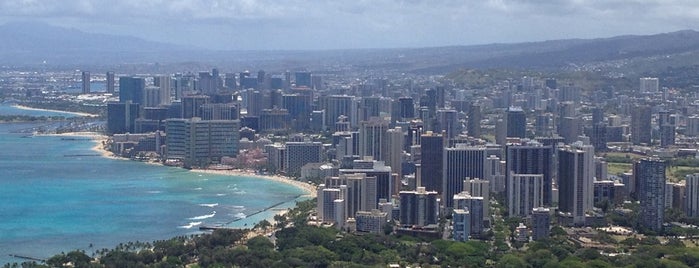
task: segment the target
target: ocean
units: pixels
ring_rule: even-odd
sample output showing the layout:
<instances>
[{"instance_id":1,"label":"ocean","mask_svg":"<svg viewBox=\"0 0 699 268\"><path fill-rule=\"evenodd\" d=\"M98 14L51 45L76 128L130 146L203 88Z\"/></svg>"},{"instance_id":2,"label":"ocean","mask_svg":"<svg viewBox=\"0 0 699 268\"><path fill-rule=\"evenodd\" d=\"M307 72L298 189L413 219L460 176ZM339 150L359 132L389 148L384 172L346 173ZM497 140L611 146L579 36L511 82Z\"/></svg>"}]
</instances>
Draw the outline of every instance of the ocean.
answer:
<instances>
[{"instance_id":1,"label":"ocean","mask_svg":"<svg viewBox=\"0 0 699 268\"><path fill-rule=\"evenodd\" d=\"M0 264L24 261L9 256L13 254L39 258L47 258L61 252L66 252L76 249L84 250L89 254L101 248L112 248L120 243L132 241L150 241L200 233L197 227L205 225L224 225L234 227L251 227L262 219L270 218L277 210L293 207L304 191L291 185L249 177L237 177L198 173L179 168L162 166L127 160L103 158L91 150L95 142L85 138L66 139L58 136L30 136L18 130L34 128L37 124L17 123L0 124L0 227ZM0 105L0 114L56 115L51 112L28 111Z\"/></svg>"}]
</instances>

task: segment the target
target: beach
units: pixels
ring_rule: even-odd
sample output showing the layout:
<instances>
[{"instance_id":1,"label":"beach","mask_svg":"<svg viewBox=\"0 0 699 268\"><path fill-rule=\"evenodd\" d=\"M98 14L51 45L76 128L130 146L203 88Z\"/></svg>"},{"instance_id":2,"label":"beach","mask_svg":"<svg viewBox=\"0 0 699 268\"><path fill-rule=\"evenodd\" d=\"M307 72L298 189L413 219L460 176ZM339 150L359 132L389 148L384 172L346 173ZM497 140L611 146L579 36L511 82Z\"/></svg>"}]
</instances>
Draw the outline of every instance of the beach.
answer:
<instances>
[{"instance_id":1,"label":"beach","mask_svg":"<svg viewBox=\"0 0 699 268\"><path fill-rule=\"evenodd\" d=\"M315 186L308 183L303 182L291 179L291 178L279 175L263 175L257 174L253 171L249 170L242 170L238 169L226 170L202 169L192 169L193 172L198 172L203 173L220 175L237 176L250 177L274 181L291 185L301 189L307 193L303 197L315 198L317 194Z\"/></svg>"},{"instance_id":2,"label":"beach","mask_svg":"<svg viewBox=\"0 0 699 268\"><path fill-rule=\"evenodd\" d=\"M316 186L311 184L291 179L291 178L279 175L260 175L251 170L231 169L224 170L216 169L193 169L190 171L197 173L202 173L235 177L244 177L260 179L281 183L293 186L302 190L305 194L300 197L304 198L313 198L317 197ZM131 160L126 158L116 156L111 152L107 150L104 146L109 137L100 133L90 132L70 132L72 133L53 134L51 135L61 136L84 137L92 138L95 142L95 144L91 149L99 154L103 157L112 159ZM270 222L274 222L274 215L284 215L289 211L285 209L283 210L278 210L266 220ZM147 163L165 166L161 163L157 163L148 162Z\"/></svg>"},{"instance_id":3,"label":"beach","mask_svg":"<svg viewBox=\"0 0 699 268\"><path fill-rule=\"evenodd\" d=\"M78 112L74 112L58 110L47 109L35 108L26 106L18 105L12 105L12 107L19 109L25 110L40 111L63 113L73 114L78 116L93 117L98 117L98 115L87 113Z\"/></svg>"}]
</instances>

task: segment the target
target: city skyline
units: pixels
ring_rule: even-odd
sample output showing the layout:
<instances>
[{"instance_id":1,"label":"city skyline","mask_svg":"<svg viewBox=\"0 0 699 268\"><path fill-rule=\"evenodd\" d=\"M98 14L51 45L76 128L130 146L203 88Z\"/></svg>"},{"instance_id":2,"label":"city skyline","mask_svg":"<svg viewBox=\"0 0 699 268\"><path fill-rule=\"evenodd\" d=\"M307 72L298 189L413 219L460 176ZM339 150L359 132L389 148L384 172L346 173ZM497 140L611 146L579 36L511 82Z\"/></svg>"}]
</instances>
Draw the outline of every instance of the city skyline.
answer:
<instances>
[{"instance_id":1,"label":"city skyline","mask_svg":"<svg viewBox=\"0 0 699 268\"><path fill-rule=\"evenodd\" d=\"M120 1L115 3L99 0L41 2L30 0L11 0L0 3L0 24L17 21L35 21L95 33L132 36L149 40L194 47L221 50L269 50L428 47L523 42L577 38L596 38L632 34L650 34L690 29L699 22L699 4L689 1L633 1L629 0L607 1L561 1L553 2L490 0L481 2L471 1L402 1L394 0L372 1L336 1L314 2L295 0L285 2L240 0L174 1ZM637 14L643 14L643 20L637 20Z\"/></svg>"}]
</instances>

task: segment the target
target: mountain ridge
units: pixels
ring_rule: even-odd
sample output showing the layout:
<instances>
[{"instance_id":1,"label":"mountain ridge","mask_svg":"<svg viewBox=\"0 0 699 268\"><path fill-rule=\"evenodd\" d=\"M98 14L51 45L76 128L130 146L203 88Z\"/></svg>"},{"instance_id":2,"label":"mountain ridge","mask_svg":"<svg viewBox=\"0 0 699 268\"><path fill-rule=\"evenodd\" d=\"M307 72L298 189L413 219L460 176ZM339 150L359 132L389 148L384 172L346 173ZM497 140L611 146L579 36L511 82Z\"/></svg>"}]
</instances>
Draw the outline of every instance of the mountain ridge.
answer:
<instances>
[{"instance_id":1,"label":"mountain ridge","mask_svg":"<svg viewBox=\"0 0 699 268\"><path fill-rule=\"evenodd\" d=\"M142 39L137 37L85 32L71 28L65 28L37 22L11 22L0 26L0 35L4 40L0 45L0 61L11 64L28 65L44 63L70 65L109 65L135 63L177 63L192 61L205 62L223 67L230 65L251 65L262 68L272 68L281 62L292 62L300 67L321 66L328 62L339 62L350 65L372 68L386 69L393 68L398 71L429 73L442 73L464 68L523 68L547 70L557 70L617 61L635 60L681 54L699 55L699 31L687 30L648 35L623 35L611 37L587 39L577 38L516 43L501 43L414 48L344 49L318 50L234 50L222 51L183 46Z\"/></svg>"}]
</instances>

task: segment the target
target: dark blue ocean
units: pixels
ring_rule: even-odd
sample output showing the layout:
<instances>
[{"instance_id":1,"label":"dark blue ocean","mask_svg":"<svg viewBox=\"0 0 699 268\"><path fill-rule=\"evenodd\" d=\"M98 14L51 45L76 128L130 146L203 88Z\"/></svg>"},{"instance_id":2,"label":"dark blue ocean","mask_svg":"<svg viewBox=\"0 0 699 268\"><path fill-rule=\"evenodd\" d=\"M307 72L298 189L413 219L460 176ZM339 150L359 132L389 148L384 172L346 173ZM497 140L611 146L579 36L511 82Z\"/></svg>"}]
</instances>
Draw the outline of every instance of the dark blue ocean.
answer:
<instances>
[{"instance_id":1,"label":"dark blue ocean","mask_svg":"<svg viewBox=\"0 0 699 268\"><path fill-rule=\"evenodd\" d=\"M0 264L23 261L9 256L15 254L45 259L57 253L78 249L85 250L88 254L102 248L111 248L120 243L131 241L150 241L198 233L198 226L221 224L237 227L251 226L263 219L271 217L276 211L272 209L262 213L254 214L277 204L275 209L292 207L303 191L293 186L255 178L223 176L197 173L182 169L161 166L126 160L117 160L95 156L91 149L96 142L86 139L68 140L54 136L30 136L17 130L33 128L35 124L0 124ZM21 110L0 104L0 114L56 115L56 113Z\"/></svg>"}]
</instances>

